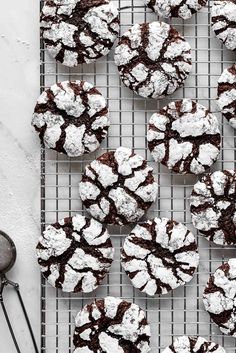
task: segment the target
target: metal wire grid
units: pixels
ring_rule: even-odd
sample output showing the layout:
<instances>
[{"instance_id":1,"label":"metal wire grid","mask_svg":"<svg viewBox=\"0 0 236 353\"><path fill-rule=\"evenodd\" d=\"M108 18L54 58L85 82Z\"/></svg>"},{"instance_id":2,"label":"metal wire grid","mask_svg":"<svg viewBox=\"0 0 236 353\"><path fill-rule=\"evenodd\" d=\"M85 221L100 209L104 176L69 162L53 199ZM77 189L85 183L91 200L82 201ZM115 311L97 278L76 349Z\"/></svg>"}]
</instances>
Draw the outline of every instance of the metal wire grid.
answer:
<instances>
[{"instance_id":1,"label":"metal wire grid","mask_svg":"<svg viewBox=\"0 0 236 353\"><path fill-rule=\"evenodd\" d=\"M145 310L151 326L151 353L160 352L165 346L170 344L172 337L185 334L201 335L222 344L229 353L235 352L235 340L221 334L218 328L210 322L209 315L205 312L202 302L202 292L210 274L225 260L235 255L232 248L221 248L209 243L192 228L189 210L189 195L197 177L170 174L165 167L155 164L150 156L145 138L148 121L152 113L172 100L187 97L197 100L208 107L217 114L221 125L223 139L220 159L212 169L235 168L236 154L235 134L233 129L222 119L215 104L217 80L223 69L235 61L234 56L214 37L210 27L210 18L211 2L189 21L175 20L171 22L186 38L191 43L193 60L193 69L184 86L169 98L158 101L144 99L135 95L121 84L113 59L114 50L105 58L100 59L97 63L70 69L56 63L47 54L41 40L41 91L55 82L70 79L84 79L94 84L107 98L110 110L111 124L108 136L97 153L82 158L70 159L51 151L42 150L41 159L41 216L42 232L46 225L69 215L84 211L78 196L78 183L86 164L105 151L114 149L120 146L131 147L148 160L149 164L153 166L159 186L158 199L146 217L165 216L183 222L197 235L200 255L200 266L194 278L189 284L161 297L148 297L133 288L121 267L119 257L124 238L132 227L109 227L115 249L115 258L109 275L96 292L86 295L70 295L54 289L42 279L41 292L41 353L61 353L74 351L72 341L75 315L85 304L97 298L112 295L137 303ZM143 0L114 0L118 8L122 8L120 14L122 34L131 24L155 20L157 16L142 6Z\"/></svg>"}]
</instances>

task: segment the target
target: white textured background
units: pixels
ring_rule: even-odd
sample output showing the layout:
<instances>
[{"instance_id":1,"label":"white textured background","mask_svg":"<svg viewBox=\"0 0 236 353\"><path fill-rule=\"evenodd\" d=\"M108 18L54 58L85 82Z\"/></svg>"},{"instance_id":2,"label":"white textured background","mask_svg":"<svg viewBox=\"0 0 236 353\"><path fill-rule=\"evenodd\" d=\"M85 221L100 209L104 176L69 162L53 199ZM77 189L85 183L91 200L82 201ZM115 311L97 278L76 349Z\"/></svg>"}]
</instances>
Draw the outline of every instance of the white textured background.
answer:
<instances>
[{"instance_id":1,"label":"white textured background","mask_svg":"<svg viewBox=\"0 0 236 353\"><path fill-rule=\"evenodd\" d=\"M9 0L3 2L0 14L0 153L0 228L12 237L17 247L18 255L15 266L9 273L9 278L20 283L21 291L38 341L39 343L40 285L40 280L38 268L36 264L34 250L40 230L39 225L40 194L39 181L39 145L37 137L33 132L30 124L32 111L39 92L39 2L30 0ZM33 352L29 335L15 296L10 287L6 288L5 295L6 303L22 352L27 353ZM0 308L0 353L14 353L15 350L2 313Z\"/></svg>"}]
</instances>

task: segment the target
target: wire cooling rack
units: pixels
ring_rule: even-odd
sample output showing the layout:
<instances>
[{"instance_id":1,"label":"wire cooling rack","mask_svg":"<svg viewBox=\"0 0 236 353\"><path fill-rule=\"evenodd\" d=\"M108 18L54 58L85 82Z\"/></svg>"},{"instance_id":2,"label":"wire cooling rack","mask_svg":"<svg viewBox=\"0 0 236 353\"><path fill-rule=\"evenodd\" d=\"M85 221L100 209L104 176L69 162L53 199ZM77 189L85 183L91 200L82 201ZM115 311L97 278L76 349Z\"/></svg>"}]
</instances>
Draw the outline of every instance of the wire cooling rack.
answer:
<instances>
[{"instance_id":1,"label":"wire cooling rack","mask_svg":"<svg viewBox=\"0 0 236 353\"><path fill-rule=\"evenodd\" d=\"M200 258L200 265L193 279L189 284L161 297L148 297L133 288L121 267L119 259L123 240L132 227L109 227L115 249L115 258L109 275L97 291L87 295L70 295L54 289L42 279L41 302L41 353L58 353L73 352L73 335L75 314L86 304L97 298L109 295L116 296L138 304L145 310L151 326L151 353L159 353L165 346L170 344L172 337L185 334L203 336L223 345L228 353L235 353L235 339L222 335L217 327L210 322L209 316L204 310L202 302L202 292L210 274L225 260L234 256L235 250L229 247L222 248L212 244L199 235L192 227L189 211L189 197L191 189L197 178L192 176L173 175L166 168L154 163L147 148L146 134L147 124L151 114L172 100L188 97L194 99L210 108L219 117L223 138L223 146L219 160L211 169L235 168L236 154L235 134L233 129L223 121L217 110L215 99L217 82L222 70L234 62L235 58L213 35L210 25L210 13L212 0L207 6L188 21L176 20L170 21L186 38L192 46L193 66L192 71L184 86L169 98L157 101L144 99L134 94L121 84L113 58L114 50L106 57L99 60L95 64L85 65L70 69L58 64L48 56L41 41L41 90L59 81L71 79L82 79L93 83L106 97L109 105L111 122L108 136L97 153L82 158L70 159L63 155L42 149L41 160L41 215L42 227L66 216L84 212L78 194L78 184L86 164L102 153L123 146L131 147L145 158L154 169L159 188L157 201L150 210L147 217L159 216L172 218L185 224L195 233L198 239ZM121 34L132 24L158 19L156 15L143 6L143 0L113 0L120 10Z\"/></svg>"}]
</instances>

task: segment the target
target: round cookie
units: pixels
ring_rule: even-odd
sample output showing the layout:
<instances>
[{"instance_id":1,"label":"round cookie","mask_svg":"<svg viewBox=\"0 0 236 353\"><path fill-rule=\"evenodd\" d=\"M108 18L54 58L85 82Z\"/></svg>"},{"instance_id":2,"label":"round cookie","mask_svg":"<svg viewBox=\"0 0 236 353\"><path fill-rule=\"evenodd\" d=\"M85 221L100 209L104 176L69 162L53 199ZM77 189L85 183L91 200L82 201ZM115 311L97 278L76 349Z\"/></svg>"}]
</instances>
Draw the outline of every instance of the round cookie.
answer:
<instances>
[{"instance_id":1,"label":"round cookie","mask_svg":"<svg viewBox=\"0 0 236 353\"><path fill-rule=\"evenodd\" d=\"M182 86L190 71L192 66L191 53L191 49L189 43L180 35L178 31L167 23L155 21L151 23L136 24L129 29L121 38L115 50L115 62L118 68L123 83L137 94L146 98L160 98L173 93L178 87Z\"/></svg>"},{"instance_id":2,"label":"round cookie","mask_svg":"<svg viewBox=\"0 0 236 353\"><path fill-rule=\"evenodd\" d=\"M150 8L155 12L161 17L168 18L173 17L177 17L181 18L185 20L191 18L193 14L194 14L199 11L202 7L206 5L207 0L183 0L185 1L178 0L180 1L172 0L145 0L145 5Z\"/></svg>"},{"instance_id":3,"label":"round cookie","mask_svg":"<svg viewBox=\"0 0 236 353\"><path fill-rule=\"evenodd\" d=\"M190 209L193 225L209 240L219 245L236 245L236 173L232 170L224 170L222 171L215 171L214 173L203 176L194 186L190 199Z\"/></svg>"},{"instance_id":4,"label":"round cookie","mask_svg":"<svg viewBox=\"0 0 236 353\"><path fill-rule=\"evenodd\" d=\"M105 153L86 167L79 186L80 196L84 205L91 215L91 216L100 221L110 224L117 224L122 225L137 221L141 218L156 199L158 186L153 177L153 170L141 156L136 154L130 148L119 147L116 151Z\"/></svg>"},{"instance_id":5,"label":"round cookie","mask_svg":"<svg viewBox=\"0 0 236 353\"><path fill-rule=\"evenodd\" d=\"M183 100L172 102L165 107L161 109L159 113L154 113L149 122L149 127L147 135L148 142L148 146L155 161L160 162L174 172L182 174L200 174L206 171L217 159L220 153L221 139L217 117L210 113L204 106L189 99L183 99Z\"/></svg>"},{"instance_id":6,"label":"round cookie","mask_svg":"<svg viewBox=\"0 0 236 353\"><path fill-rule=\"evenodd\" d=\"M203 294L203 302L206 310L209 314L214 323L219 326L220 331L226 334L231 336L236 337L236 258L233 258L216 269L215 273L211 276Z\"/></svg>"},{"instance_id":7,"label":"round cookie","mask_svg":"<svg viewBox=\"0 0 236 353\"><path fill-rule=\"evenodd\" d=\"M172 344L168 347L163 350L162 353L216 353L226 353L223 347L218 344L214 342L208 341L204 338L203 337L187 336L181 336L176 338L175 338Z\"/></svg>"},{"instance_id":8,"label":"round cookie","mask_svg":"<svg viewBox=\"0 0 236 353\"><path fill-rule=\"evenodd\" d=\"M89 83L82 81L65 81L53 85L42 93L37 101L32 120L32 124L38 133L43 146L65 154L71 157L76 157L93 152L99 147L102 141L106 136L110 124L107 105L105 99L100 92Z\"/></svg>"},{"instance_id":9,"label":"round cookie","mask_svg":"<svg viewBox=\"0 0 236 353\"><path fill-rule=\"evenodd\" d=\"M41 28L43 41L50 55L58 61L69 67L73 67L83 63L90 63L95 61L99 58L108 54L119 32L119 24L118 11L114 4L108 0L46 0L42 9L41 20Z\"/></svg>"},{"instance_id":10,"label":"round cookie","mask_svg":"<svg viewBox=\"0 0 236 353\"><path fill-rule=\"evenodd\" d=\"M36 251L40 267L43 275L53 287L62 289L65 292L82 292L86 293L91 292L97 288L109 271L113 259L114 251L109 235L105 227L100 223L93 219L87 218L78 214L74 216L66 218L52 225L48 226L39 240Z\"/></svg>"},{"instance_id":11,"label":"round cookie","mask_svg":"<svg viewBox=\"0 0 236 353\"><path fill-rule=\"evenodd\" d=\"M158 294L165 294L174 289L190 281L192 278L199 262L199 256L194 235L182 224L165 218L156 218L135 226L130 235L126 237L121 254L122 266L129 277L134 287L151 296Z\"/></svg>"},{"instance_id":12,"label":"round cookie","mask_svg":"<svg viewBox=\"0 0 236 353\"><path fill-rule=\"evenodd\" d=\"M74 344L76 348L74 353L82 353L113 352L126 353L130 352L135 353L146 353L150 351L149 340L150 342L150 327L147 322L144 311L136 304L123 301L119 298L111 297L107 297L101 300L97 300L91 304L85 306L77 315L75 321Z\"/></svg>"},{"instance_id":13,"label":"round cookie","mask_svg":"<svg viewBox=\"0 0 236 353\"><path fill-rule=\"evenodd\" d=\"M227 119L232 127L236 129L236 64L234 64L234 65L224 70L218 81L218 97L217 102L218 106L222 113L223 117Z\"/></svg>"},{"instance_id":14,"label":"round cookie","mask_svg":"<svg viewBox=\"0 0 236 353\"><path fill-rule=\"evenodd\" d=\"M216 37L222 41L229 50L236 50L236 0L215 0L212 6L211 13L212 28L215 33Z\"/></svg>"}]
</instances>

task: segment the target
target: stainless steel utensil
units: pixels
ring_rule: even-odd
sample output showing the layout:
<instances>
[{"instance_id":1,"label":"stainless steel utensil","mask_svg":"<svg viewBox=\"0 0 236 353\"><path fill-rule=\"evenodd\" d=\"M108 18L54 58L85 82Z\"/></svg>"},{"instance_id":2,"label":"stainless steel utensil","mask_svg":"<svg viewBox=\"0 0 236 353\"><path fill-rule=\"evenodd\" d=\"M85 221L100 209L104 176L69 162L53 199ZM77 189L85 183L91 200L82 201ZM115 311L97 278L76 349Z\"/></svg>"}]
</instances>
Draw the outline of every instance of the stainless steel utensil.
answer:
<instances>
[{"instance_id":1,"label":"stainless steel utensil","mask_svg":"<svg viewBox=\"0 0 236 353\"><path fill-rule=\"evenodd\" d=\"M36 353L39 353L36 343L35 339L29 319L22 297L20 293L19 284L14 282L10 280L6 277L6 273L12 268L15 262L16 258L16 254L17 254L15 245L11 238L4 232L0 231L0 303L7 323L8 327L16 348L17 353L22 353L17 342L7 311L4 301L3 293L5 286L10 285L16 291L23 313L31 336L34 348Z\"/></svg>"}]
</instances>

